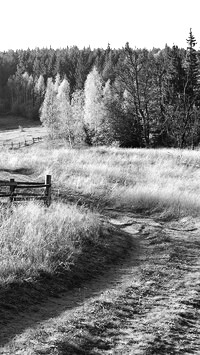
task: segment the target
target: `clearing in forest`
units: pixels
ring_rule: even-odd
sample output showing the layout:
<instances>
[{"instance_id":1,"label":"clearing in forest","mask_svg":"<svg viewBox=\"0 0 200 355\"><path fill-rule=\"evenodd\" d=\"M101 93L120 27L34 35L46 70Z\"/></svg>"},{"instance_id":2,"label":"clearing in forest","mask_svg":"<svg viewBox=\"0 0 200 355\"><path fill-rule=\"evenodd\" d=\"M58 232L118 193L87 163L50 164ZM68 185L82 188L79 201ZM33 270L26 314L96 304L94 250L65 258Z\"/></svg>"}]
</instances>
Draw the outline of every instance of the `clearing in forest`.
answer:
<instances>
[{"instance_id":1,"label":"clearing in forest","mask_svg":"<svg viewBox=\"0 0 200 355\"><path fill-rule=\"evenodd\" d=\"M46 354L86 354L198 354L200 346L199 276L200 276L199 242L200 222L199 218L200 206L200 153L193 151L172 150L101 148L81 149L54 148L41 145L18 151L4 151L0 158L1 179L13 177L37 181L46 174L51 174L53 183L52 192L54 202L49 209L33 202L1 209L0 218L1 239L0 254L0 354L29 354L33 355Z\"/></svg>"},{"instance_id":2,"label":"clearing in forest","mask_svg":"<svg viewBox=\"0 0 200 355\"><path fill-rule=\"evenodd\" d=\"M40 121L34 121L30 119L16 116L9 115L7 116L0 116L0 149L3 144L9 144L12 142L16 143L33 140L31 139L33 138L42 137L46 136L46 130L43 126L42 128Z\"/></svg>"}]
</instances>

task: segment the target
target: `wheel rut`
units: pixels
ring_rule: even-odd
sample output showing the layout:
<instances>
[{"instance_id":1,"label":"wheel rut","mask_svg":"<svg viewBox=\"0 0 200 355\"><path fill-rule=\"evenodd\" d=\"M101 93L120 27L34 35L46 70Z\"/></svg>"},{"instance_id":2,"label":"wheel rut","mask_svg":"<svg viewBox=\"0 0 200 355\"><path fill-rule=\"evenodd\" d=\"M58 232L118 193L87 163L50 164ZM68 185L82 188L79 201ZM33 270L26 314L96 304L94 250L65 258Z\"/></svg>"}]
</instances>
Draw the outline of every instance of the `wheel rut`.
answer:
<instances>
[{"instance_id":1,"label":"wheel rut","mask_svg":"<svg viewBox=\"0 0 200 355\"><path fill-rule=\"evenodd\" d=\"M105 274L98 276L87 282L82 286L57 295L56 297L49 297L47 301L41 303L31 307L32 311L24 313L25 312L20 313L10 321L8 323L5 327L1 325L0 340L0 345L5 344L13 338L28 328L36 327L42 322L58 316L67 310L69 315L74 311L83 306L87 299L97 299L108 289L114 289L126 281L132 274L132 268L137 269L139 261L138 258L138 254L140 251L140 247L138 238L135 238L134 247L136 248L127 256L127 260L123 260L110 268ZM127 228L126 219L118 221L113 219L109 221L113 225L116 225L116 228ZM107 216L107 222L110 219ZM1 353L3 354L1 348L0 349Z\"/></svg>"},{"instance_id":2,"label":"wheel rut","mask_svg":"<svg viewBox=\"0 0 200 355\"><path fill-rule=\"evenodd\" d=\"M193 353L196 354L198 344L197 325L199 326L199 285L197 281L200 274L200 266L197 250L199 246L198 233L200 229L200 222L188 219L172 222L163 222L126 212L110 211L101 217L117 228L131 235L134 240L134 248L130 252L127 258L111 268L105 274L86 282L82 287L74 289L49 299L44 303L35 306L33 311L20 314L0 330L0 354L120 354L181 354L182 348L187 345L185 338L181 338L181 323L185 332L189 331L189 341L193 341Z\"/></svg>"}]
</instances>

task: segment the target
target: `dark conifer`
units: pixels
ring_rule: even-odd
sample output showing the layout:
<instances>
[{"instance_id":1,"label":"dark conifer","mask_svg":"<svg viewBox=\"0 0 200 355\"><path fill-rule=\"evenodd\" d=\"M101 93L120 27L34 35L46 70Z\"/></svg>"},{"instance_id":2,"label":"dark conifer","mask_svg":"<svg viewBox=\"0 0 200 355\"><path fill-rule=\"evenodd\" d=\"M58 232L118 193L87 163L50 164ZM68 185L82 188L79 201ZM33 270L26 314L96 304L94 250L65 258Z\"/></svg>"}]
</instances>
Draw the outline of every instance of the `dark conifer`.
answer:
<instances>
[{"instance_id":1,"label":"dark conifer","mask_svg":"<svg viewBox=\"0 0 200 355\"><path fill-rule=\"evenodd\" d=\"M185 86L186 94L188 95L189 101L194 103L197 104L199 94L199 66L197 54L195 47L197 43L195 38L193 34L192 33L192 29L190 29L189 37L188 37L187 41L188 47L187 45L187 50L185 64L186 73L187 77L187 81Z\"/></svg>"}]
</instances>

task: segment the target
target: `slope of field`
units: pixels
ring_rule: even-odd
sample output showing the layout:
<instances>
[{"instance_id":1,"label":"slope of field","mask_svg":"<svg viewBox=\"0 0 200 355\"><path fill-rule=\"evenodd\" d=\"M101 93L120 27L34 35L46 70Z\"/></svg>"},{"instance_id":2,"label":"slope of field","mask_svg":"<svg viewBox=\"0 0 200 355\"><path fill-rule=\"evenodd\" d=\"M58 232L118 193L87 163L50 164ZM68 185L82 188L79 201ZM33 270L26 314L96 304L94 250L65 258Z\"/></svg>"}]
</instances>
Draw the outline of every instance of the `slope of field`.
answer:
<instances>
[{"instance_id":1,"label":"slope of field","mask_svg":"<svg viewBox=\"0 0 200 355\"><path fill-rule=\"evenodd\" d=\"M168 216L198 215L200 211L200 153L196 151L159 149L135 149L101 148L67 149L66 147L54 148L49 145L36 146L14 152L4 151L0 158L0 171L2 176L6 176L9 172L19 177L19 172L27 171L26 178L30 179L33 174L35 179L43 179L46 174L52 175L54 197L65 202L71 201L84 203L89 200L93 204L103 206L107 205L121 208L124 207L139 211L161 212Z\"/></svg>"},{"instance_id":2,"label":"slope of field","mask_svg":"<svg viewBox=\"0 0 200 355\"><path fill-rule=\"evenodd\" d=\"M17 143L26 141L30 141L32 138L43 137L47 135L46 130L43 126L42 128L40 121L34 121L30 119L16 116L12 116L8 115L9 116L0 116L0 149L3 144L9 144L12 142Z\"/></svg>"},{"instance_id":3,"label":"slope of field","mask_svg":"<svg viewBox=\"0 0 200 355\"><path fill-rule=\"evenodd\" d=\"M3 149L0 158L0 179L11 178L40 181L47 174L52 174L52 190L53 204L50 209L35 205L15 206L12 212L1 208L2 257L6 249L10 258L1 258L1 269L2 283L0 307L1 315L1 354L70 354L199 354L199 287L200 265L199 261L200 201L200 153L196 151L140 149L99 148L69 149L63 147L55 148L49 142L22 150L10 151ZM66 292L65 280L74 275L79 288ZM21 299L25 300L22 315L16 301ZM72 265L69 256L71 252L75 257ZM40 306L40 295L45 303ZM30 304L33 312L26 311ZM71 231L68 239L69 219ZM48 300L48 293L55 297ZM76 218L78 212L82 217ZM72 249L67 248L69 242ZM121 263L115 264L119 258ZM126 260L120 257L126 255ZM21 290L16 296L16 290Z\"/></svg>"},{"instance_id":4,"label":"slope of field","mask_svg":"<svg viewBox=\"0 0 200 355\"><path fill-rule=\"evenodd\" d=\"M199 258L200 244L199 239L200 219L189 218L168 222L142 216L137 216L129 212L109 211L106 217L115 228L131 235L134 240L135 247L127 259L111 269L105 276L97 277L95 281L86 282L84 286L62 295L58 299L52 298L34 312L22 315L2 329L2 343L1 354L28 354L32 355L47 354L67 355L139 354L143 355L158 354L199 354L200 342L200 299L199 295L200 287L199 279L200 273L200 262ZM11 335L18 334L12 340L8 341Z\"/></svg>"}]
</instances>

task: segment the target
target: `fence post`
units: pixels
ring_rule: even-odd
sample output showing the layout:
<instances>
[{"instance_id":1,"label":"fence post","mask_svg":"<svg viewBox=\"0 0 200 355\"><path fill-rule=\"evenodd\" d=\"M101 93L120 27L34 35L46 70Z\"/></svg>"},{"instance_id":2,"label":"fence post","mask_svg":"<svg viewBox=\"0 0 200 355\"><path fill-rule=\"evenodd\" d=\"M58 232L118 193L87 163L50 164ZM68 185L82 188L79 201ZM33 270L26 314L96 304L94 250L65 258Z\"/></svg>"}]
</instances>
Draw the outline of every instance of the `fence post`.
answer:
<instances>
[{"instance_id":1,"label":"fence post","mask_svg":"<svg viewBox=\"0 0 200 355\"><path fill-rule=\"evenodd\" d=\"M14 185L10 185L10 201L12 204L14 197L13 196L15 188L15 186ZM15 181L12 177L10 180L11 183L14 183Z\"/></svg>"},{"instance_id":2,"label":"fence post","mask_svg":"<svg viewBox=\"0 0 200 355\"><path fill-rule=\"evenodd\" d=\"M49 207L51 203L51 175L46 175L45 180L45 185L47 185L45 191L45 195L46 199L45 204L46 202L47 207Z\"/></svg>"}]
</instances>

